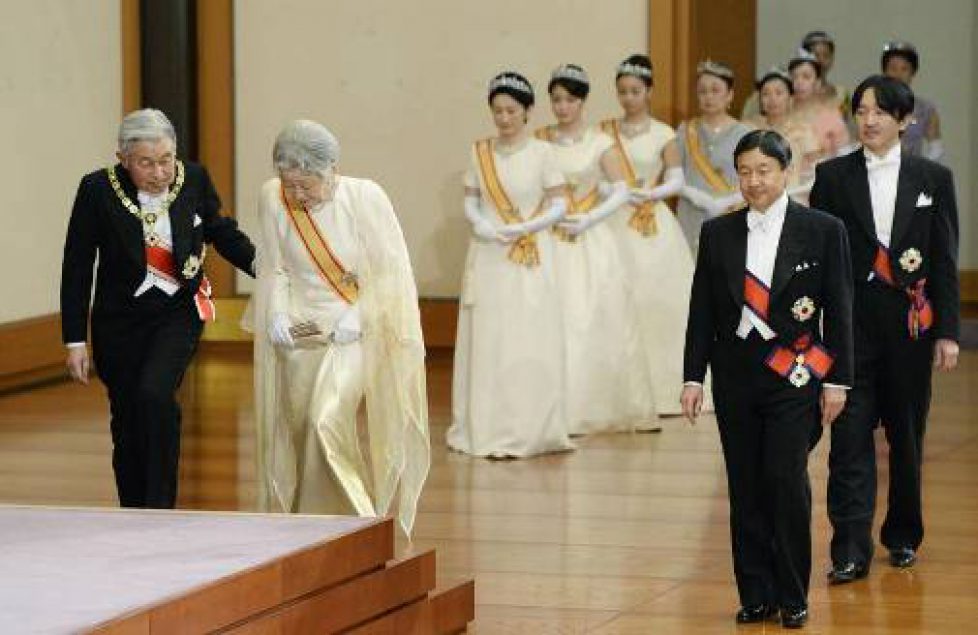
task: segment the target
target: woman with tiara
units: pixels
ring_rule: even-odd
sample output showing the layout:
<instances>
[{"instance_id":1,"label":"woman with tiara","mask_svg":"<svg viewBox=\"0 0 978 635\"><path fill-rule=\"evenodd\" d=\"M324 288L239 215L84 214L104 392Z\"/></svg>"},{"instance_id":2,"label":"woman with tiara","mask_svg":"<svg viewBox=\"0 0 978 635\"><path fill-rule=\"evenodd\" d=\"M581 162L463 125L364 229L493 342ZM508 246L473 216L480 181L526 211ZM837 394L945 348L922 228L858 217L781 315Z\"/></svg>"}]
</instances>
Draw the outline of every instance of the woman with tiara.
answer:
<instances>
[{"instance_id":1,"label":"woman with tiara","mask_svg":"<svg viewBox=\"0 0 978 635\"><path fill-rule=\"evenodd\" d=\"M732 117L729 112L734 96L734 73L728 66L709 60L698 64L696 88L699 116L680 124L678 132L678 146L682 161L685 181L678 207L678 216L687 240L695 249L703 221L731 210L743 204L743 199L737 187L738 180L732 152L743 135L750 131L749 127Z\"/></svg>"},{"instance_id":2,"label":"woman with tiara","mask_svg":"<svg viewBox=\"0 0 978 635\"><path fill-rule=\"evenodd\" d=\"M760 100L761 114L745 122L758 128L776 131L788 141L792 152L792 161L787 170L789 195L805 205L814 180L814 170L818 157L818 145L813 132L808 124L794 115L792 108L793 82L790 74L782 68L772 67L756 84Z\"/></svg>"},{"instance_id":3,"label":"woman with tiara","mask_svg":"<svg viewBox=\"0 0 978 635\"><path fill-rule=\"evenodd\" d=\"M568 433L564 391L564 344L553 257L553 239L549 229L563 218L566 210L565 183L550 145L527 134L526 125L535 100L530 82L515 72L505 72L493 78L488 87L488 103L498 135L475 142L465 177L464 213L471 224L472 234L463 276L453 374L452 423L446 435L449 448L472 455L493 458L512 458L573 449Z\"/></svg>"},{"instance_id":4,"label":"woman with tiara","mask_svg":"<svg viewBox=\"0 0 978 635\"><path fill-rule=\"evenodd\" d=\"M633 309L638 317L645 365L649 370L656 411L660 415L680 414L679 394L681 390L683 334L685 328L693 270L692 256L679 224L664 200L681 192L684 181L675 130L650 116L649 107L654 82L652 64L647 56L636 53L617 66L615 80L618 99L623 111L621 118L604 121L600 126L612 138L612 147L622 166L629 189L629 200L625 209L611 217L608 224L615 236L624 262Z\"/></svg>"},{"instance_id":5,"label":"woman with tiara","mask_svg":"<svg viewBox=\"0 0 978 635\"><path fill-rule=\"evenodd\" d=\"M788 68L792 78L793 90L793 111L797 120L808 126L814 134L817 146L817 157L819 161L837 156L848 151L850 139L848 130L840 110L840 105L837 95L826 92L824 84L822 67L817 58L807 50L801 49L789 62Z\"/></svg>"},{"instance_id":6,"label":"woman with tiara","mask_svg":"<svg viewBox=\"0 0 978 635\"><path fill-rule=\"evenodd\" d=\"M638 334L638 317L632 309L627 293L624 268L608 218L630 200L620 161L607 134L586 125L583 113L590 86L589 78L580 66L565 64L554 70L548 88L552 108L557 124L537 130L538 137L552 144L558 165L567 181L568 216L554 227L554 261L563 321L566 365L565 394L569 431L572 435L649 426L655 423L653 397L649 390L649 376Z\"/></svg>"},{"instance_id":7,"label":"woman with tiara","mask_svg":"<svg viewBox=\"0 0 978 635\"><path fill-rule=\"evenodd\" d=\"M910 122L901 136L901 143L905 151L912 155L924 157L939 162L945 152L941 137L939 117L934 103L914 93L914 107ZM901 41L893 41L885 44L881 56L881 70L884 75L902 81L910 87L919 69L919 53L912 43Z\"/></svg>"}]
</instances>

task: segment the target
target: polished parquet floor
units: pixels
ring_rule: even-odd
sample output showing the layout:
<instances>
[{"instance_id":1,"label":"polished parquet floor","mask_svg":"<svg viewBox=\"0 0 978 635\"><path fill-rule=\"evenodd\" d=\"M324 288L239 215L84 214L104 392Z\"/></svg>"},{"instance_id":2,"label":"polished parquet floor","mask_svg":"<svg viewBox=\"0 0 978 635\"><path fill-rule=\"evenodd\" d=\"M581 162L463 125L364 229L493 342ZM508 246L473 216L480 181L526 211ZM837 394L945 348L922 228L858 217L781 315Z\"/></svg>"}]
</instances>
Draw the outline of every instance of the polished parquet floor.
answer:
<instances>
[{"instance_id":1,"label":"polished parquet floor","mask_svg":"<svg viewBox=\"0 0 978 635\"><path fill-rule=\"evenodd\" d=\"M695 428L667 419L663 433L603 435L580 440L577 452L522 461L490 462L446 452L443 439L449 416L451 356L435 353L428 362L434 463L422 502L413 545L400 544L401 551L436 548L443 582L474 576L477 590L477 617L472 633L707 634L781 631L776 624L738 628L731 619L737 604L730 563L724 471L714 421L706 417ZM881 548L868 581L830 589L824 579L828 530L824 504L827 445L823 440L810 462L815 500L813 576L809 633L969 634L978 620L978 352L965 352L958 372L937 378L926 449L925 486L927 533L919 565L910 572L888 568ZM115 504L104 392L98 383L85 387L62 383L0 396L0 502L106 506ZM184 386L185 413L180 506L204 509L249 509L254 487L249 352L240 345L210 345L202 351Z\"/></svg>"}]
</instances>

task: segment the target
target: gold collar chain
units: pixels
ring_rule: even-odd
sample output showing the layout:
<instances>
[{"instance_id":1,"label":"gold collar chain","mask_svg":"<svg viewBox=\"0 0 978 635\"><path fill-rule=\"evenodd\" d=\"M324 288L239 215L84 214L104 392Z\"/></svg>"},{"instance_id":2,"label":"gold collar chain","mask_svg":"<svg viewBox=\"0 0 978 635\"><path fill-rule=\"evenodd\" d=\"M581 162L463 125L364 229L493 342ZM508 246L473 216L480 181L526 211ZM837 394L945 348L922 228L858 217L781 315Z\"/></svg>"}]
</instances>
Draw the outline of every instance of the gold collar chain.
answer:
<instances>
[{"instance_id":1,"label":"gold collar chain","mask_svg":"<svg viewBox=\"0 0 978 635\"><path fill-rule=\"evenodd\" d=\"M127 196L121 186L114 166L107 167L106 170L111 186L125 209L131 213L143 223L143 231L147 243L151 245L158 244L159 238L154 230L157 219L162 216L167 214L170 206L178 196L183 186L185 178L185 170L182 161L176 161L177 174L175 182L158 211L154 212L145 212Z\"/></svg>"}]
</instances>

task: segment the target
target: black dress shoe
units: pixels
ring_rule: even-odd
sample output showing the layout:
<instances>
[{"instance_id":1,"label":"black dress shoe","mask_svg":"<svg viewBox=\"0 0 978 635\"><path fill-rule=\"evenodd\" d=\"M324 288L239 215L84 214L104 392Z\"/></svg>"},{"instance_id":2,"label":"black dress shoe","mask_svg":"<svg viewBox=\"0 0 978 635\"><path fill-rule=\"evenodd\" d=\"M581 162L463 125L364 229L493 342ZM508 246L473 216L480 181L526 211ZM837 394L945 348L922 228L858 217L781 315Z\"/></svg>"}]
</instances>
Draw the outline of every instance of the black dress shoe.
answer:
<instances>
[{"instance_id":1,"label":"black dress shoe","mask_svg":"<svg viewBox=\"0 0 978 635\"><path fill-rule=\"evenodd\" d=\"M781 623L784 628L800 628L805 625L808 619L808 612L806 607L794 608L782 607L780 612L781 618Z\"/></svg>"},{"instance_id":2,"label":"black dress shoe","mask_svg":"<svg viewBox=\"0 0 978 635\"><path fill-rule=\"evenodd\" d=\"M736 614L735 618L737 623L742 624L755 623L764 621L776 615L777 611L775 607L767 605L743 606Z\"/></svg>"},{"instance_id":3,"label":"black dress shoe","mask_svg":"<svg viewBox=\"0 0 978 635\"><path fill-rule=\"evenodd\" d=\"M835 585L849 583L867 576L869 569L868 565L850 562L839 565L834 565L828 574L829 583Z\"/></svg>"},{"instance_id":4,"label":"black dress shoe","mask_svg":"<svg viewBox=\"0 0 978 635\"><path fill-rule=\"evenodd\" d=\"M899 568L911 568L916 562L917 558L914 549L907 547L891 549L890 552L889 559L891 566Z\"/></svg>"}]
</instances>

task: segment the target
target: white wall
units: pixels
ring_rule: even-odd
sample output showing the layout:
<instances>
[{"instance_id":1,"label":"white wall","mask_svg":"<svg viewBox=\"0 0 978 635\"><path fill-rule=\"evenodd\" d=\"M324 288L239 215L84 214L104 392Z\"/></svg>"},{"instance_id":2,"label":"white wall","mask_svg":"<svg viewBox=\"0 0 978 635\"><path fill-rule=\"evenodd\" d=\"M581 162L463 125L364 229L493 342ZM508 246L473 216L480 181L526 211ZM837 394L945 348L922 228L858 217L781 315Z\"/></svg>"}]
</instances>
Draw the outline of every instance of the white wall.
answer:
<instances>
[{"instance_id":1,"label":"white wall","mask_svg":"<svg viewBox=\"0 0 978 635\"><path fill-rule=\"evenodd\" d=\"M493 132L486 103L486 84L495 73L513 67L530 77L538 93L538 105L530 124L538 126L551 121L545 87L551 69L562 61L584 65L593 78L593 94L588 107L593 122L618 111L613 88L614 66L630 53L647 50L648 0L620 0L599 5L590 0L461 2L457 0L322 2L314 0L238 0L235 4L235 26L237 214L247 231L256 232L255 205L260 184L271 175L269 150L278 128L291 118L304 117L321 121L335 132L343 145L342 172L376 179L389 192L403 225L422 296L452 296L458 293L468 233L462 213L461 174L466 167L471 142ZM239 289L249 289L246 279L239 278Z\"/></svg>"},{"instance_id":2,"label":"white wall","mask_svg":"<svg viewBox=\"0 0 978 635\"><path fill-rule=\"evenodd\" d=\"M903 38L915 43L921 55L921 69L914 83L914 90L937 103L941 119L943 137L947 152L945 163L954 170L961 221L961 268L978 269L978 225L971 212L973 202L978 200L978 153L974 139L978 131L978 11L973 0L758 0L758 32L757 49L758 71L786 60L797 47L802 36L810 30L823 29L833 33L837 43L836 63L831 78L852 88L865 76L879 71L879 56L884 41Z\"/></svg>"},{"instance_id":3,"label":"white wall","mask_svg":"<svg viewBox=\"0 0 978 635\"><path fill-rule=\"evenodd\" d=\"M0 189L3 193L0 244L0 323L57 312L63 240L71 203L81 175L113 160L115 133L121 110L121 76L120 9L118 0L32 0L28 2L4 2L0 22L0 138L4 147L0 157Z\"/></svg>"}]
</instances>

